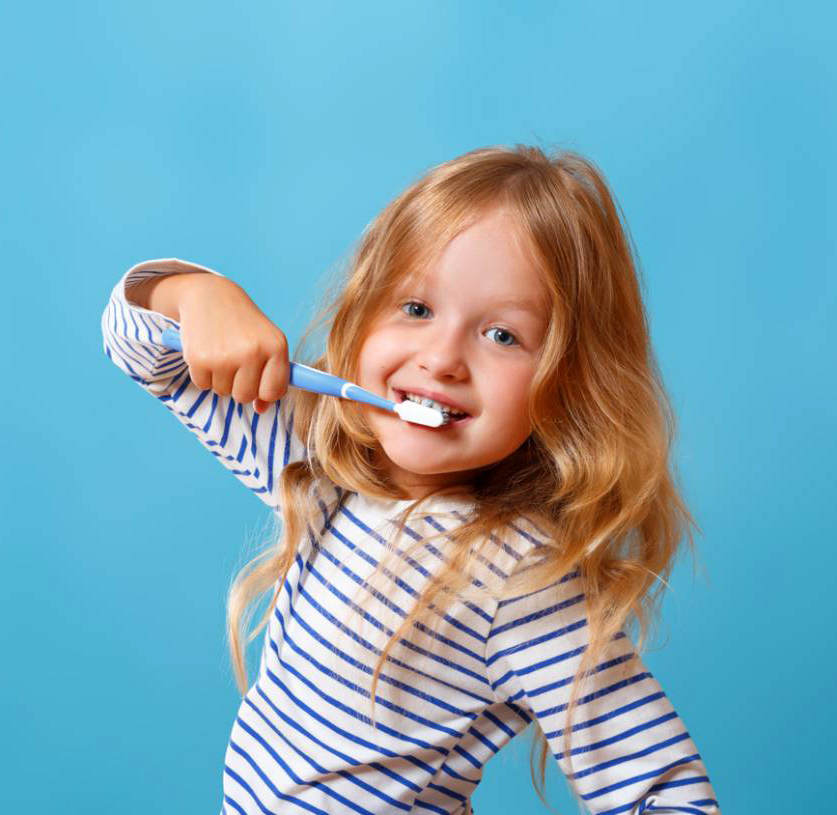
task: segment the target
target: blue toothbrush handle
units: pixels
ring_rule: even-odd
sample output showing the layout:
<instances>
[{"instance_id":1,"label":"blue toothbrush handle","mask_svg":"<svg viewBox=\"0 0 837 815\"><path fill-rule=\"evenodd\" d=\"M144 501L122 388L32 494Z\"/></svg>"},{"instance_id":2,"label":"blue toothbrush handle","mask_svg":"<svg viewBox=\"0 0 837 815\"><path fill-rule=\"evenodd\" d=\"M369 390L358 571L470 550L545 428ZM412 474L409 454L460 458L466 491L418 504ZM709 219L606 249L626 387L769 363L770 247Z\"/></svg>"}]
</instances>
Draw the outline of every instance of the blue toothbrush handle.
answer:
<instances>
[{"instance_id":1,"label":"blue toothbrush handle","mask_svg":"<svg viewBox=\"0 0 837 815\"><path fill-rule=\"evenodd\" d=\"M390 410L394 407L393 403L341 378L300 363L290 362L289 384L294 387L322 394L352 399ZM164 346L173 350L183 351L179 331L172 328L166 328L162 334L162 341Z\"/></svg>"}]
</instances>

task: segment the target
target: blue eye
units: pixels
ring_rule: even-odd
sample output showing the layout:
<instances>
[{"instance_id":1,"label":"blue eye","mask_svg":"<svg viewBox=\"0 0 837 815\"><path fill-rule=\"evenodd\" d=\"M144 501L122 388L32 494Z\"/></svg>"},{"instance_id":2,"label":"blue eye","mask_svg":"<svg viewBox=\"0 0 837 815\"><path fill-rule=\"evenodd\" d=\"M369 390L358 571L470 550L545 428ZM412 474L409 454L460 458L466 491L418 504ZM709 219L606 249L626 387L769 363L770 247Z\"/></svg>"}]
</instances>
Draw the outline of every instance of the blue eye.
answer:
<instances>
[{"instance_id":1,"label":"blue eye","mask_svg":"<svg viewBox=\"0 0 837 815\"><path fill-rule=\"evenodd\" d=\"M518 344L517 339L510 332L505 329L501 328L492 328L487 331L496 331L499 335L503 335L511 341L499 341L498 344L508 346L512 346Z\"/></svg>"},{"instance_id":2,"label":"blue eye","mask_svg":"<svg viewBox=\"0 0 837 815\"><path fill-rule=\"evenodd\" d=\"M410 316L422 318L420 317L427 316L422 314L417 314L413 311L409 311L410 307L418 307L418 309L424 309L429 312L429 309L422 303L418 301L410 301L402 305L402 310Z\"/></svg>"},{"instance_id":3,"label":"blue eye","mask_svg":"<svg viewBox=\"0 0 837 815\"><path fill-rule=\"evenodd\" d=\"M401 305L401 310L407 315L419 319L426 319L431 313L429 308L423 303L419 301L409 301ZM507 347L513 347L520 344L515 336L507 330L499 327L489 328L486 334L492 331L497 332L498 339L497 344Z\"/></svg>"}]
</instances>

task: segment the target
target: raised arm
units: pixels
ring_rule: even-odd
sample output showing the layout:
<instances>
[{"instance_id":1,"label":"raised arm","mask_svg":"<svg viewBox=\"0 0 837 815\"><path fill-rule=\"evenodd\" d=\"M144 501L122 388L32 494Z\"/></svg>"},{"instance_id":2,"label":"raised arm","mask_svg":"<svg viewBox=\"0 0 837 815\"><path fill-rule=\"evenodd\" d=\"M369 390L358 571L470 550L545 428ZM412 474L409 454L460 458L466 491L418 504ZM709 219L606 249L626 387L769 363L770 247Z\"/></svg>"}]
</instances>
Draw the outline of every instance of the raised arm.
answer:
<instances>
[{"instance_id":1,"label":"raised arm","mask_svg":"<svg viewBox=\"0 0 837 815\"><path fill-rule=\"evenodd\" d=\"M292 392L287 392L289 363L285 338L236 283L211 269L174 258L142 262L128 270L115 286L101 319L105 352L115 365L166 406L229 471L271 508L279 511L278 480L283 466L306 457L305 448L293 432ZM165 348L160 337L167 326L180 330L183 352Z\"/></svg>"}]
</instances>

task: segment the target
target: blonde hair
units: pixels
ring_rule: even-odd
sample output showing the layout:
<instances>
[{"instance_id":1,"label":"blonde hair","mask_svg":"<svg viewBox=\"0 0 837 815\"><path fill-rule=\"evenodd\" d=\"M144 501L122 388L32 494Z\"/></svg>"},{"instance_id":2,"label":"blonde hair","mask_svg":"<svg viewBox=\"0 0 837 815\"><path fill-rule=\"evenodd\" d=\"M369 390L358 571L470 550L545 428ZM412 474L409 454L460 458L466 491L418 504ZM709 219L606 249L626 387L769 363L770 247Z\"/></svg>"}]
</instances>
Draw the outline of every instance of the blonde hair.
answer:
<instances>
[{"instance_id":1,"label":"blonde hair","mask_svg":"<svg viewBox=\"0 0 837 815\"><path fill-rule=\"evenodd\" d=\"M373 715L379 674L390 653L405 633L440 617L456 600L474 592L474 564L494 551L489 541L525 513L548 539L537 563L501 586L486 586L498 598L550 588L577 567L586 599L589 643L574 677L567 710L563 754L571 764L572 716L580 694L581 680L593 669L611 639L632 620L640 624L640 651L685 531L693 551L692 518L674 483L670 458L676 423L653 355L634 257L626 228L601 172L590 160L568 150L549 156L536 146L482 147L434 167L390 202L365 230L354 253L346 282L304 335L303 343L317 325L328 326L326 352L310 364L354 381L364 332L402 277L427 267L456 235L497 206L512 216L517 238L539 272L549 296L549 322L529 394L530 437L516 452L482 471L471 489L475 512L454 529L443 530L453 553L440 573L434 576L386 645L372 674L371 699ZM266 625L307 526L314 521L312 491L319 482L383 499L408 499L375 464L376 440L357 403L295 391L295 433L307 443L308 459L289 464L281 474L280 489L284 528L281 540L248 563L238 574L228 597L228 634L233 665L242 694L248 689L243 638L256 600L274 586L273 600L248 642ZM540 729L539 782L534 772L536 741L532 746L532 779L542 801L548 743ZM398 520L399 536L409 517L442 489L409 505ZM386 570L383 561L367 585Z\"/></svg>"}]
</instances>

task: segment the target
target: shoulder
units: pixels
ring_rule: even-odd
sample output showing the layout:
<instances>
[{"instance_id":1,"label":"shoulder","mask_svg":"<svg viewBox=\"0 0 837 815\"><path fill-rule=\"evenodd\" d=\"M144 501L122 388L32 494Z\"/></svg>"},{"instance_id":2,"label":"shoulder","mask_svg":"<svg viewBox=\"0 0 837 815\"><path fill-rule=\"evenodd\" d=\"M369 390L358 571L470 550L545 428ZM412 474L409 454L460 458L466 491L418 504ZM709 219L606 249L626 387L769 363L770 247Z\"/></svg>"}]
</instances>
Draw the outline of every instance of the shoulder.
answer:
<instances>
[{"instance_id":1,"label":"shoulder","mask_svg":"<svg viewBox=\"0 0 837 815\"><path fill-rule=\"evenodd\" d=\"M544 528L528 515L519 515L514 521L510 522L504 531L503 538L504 547L511 555L515 562L515 571L525 568L538 562L548 554L550 550L554 548L554 543Z\"/></svg>"},{"instance_id":2,"label":"shoulder","mask_svg":"<svg viewBox=\"0 0 837 815\"><path fill-rule=\"evenodd\" d=\"M541 563L555 547L549 545L549 537L539 525L526 516L518 516L512 521L486 534L470 545L472 556L470 563L471 577L490 591L498 598L508 596L509 588L519 581L518 575Z\"/></svg>"},{"instance_id":3,"label":"shoulder","mask_svg":"<svg viewBox=\"0 0 837 815\"><path fill-rule=\"evenodd\" d=\"M521 600L525 597L539 596L535 602L543 602L543 597L578 593L580 573L576 566L568 571L561 561L560 543L546 529L546 524L530 515L521 515L508 525L505 536L505 544L513 553L513 560L501 592L501 604L511 601Z\"/></svg>"}]
</instances>

